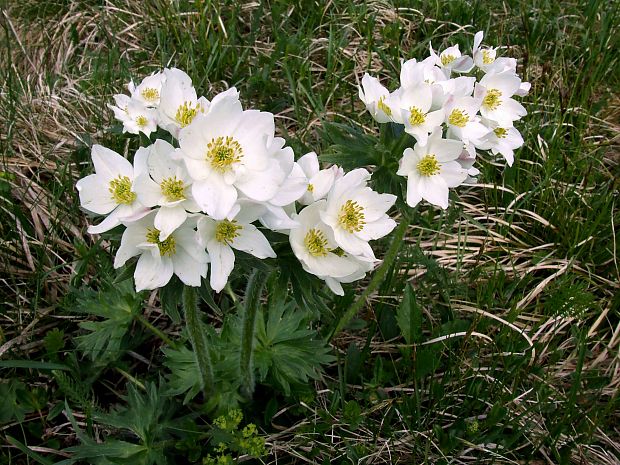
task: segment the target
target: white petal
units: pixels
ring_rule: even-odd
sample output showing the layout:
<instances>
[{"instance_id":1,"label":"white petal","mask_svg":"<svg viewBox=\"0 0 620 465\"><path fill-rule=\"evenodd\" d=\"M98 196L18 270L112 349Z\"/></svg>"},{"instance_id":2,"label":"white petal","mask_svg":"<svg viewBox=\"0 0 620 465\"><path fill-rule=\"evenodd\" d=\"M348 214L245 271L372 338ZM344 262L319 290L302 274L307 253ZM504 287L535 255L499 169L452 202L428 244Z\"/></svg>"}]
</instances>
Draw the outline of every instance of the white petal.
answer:
<instances>
[{"instance_id":1,"label":"white petal","mask_svg":"<svg viewBox=\"0 0 620 465\"><path fill-rule=\"evenodd\" d=\"M276 194L286 175L281 170L277 163L272 163L271 166L263 171L249 171L237 181L236 185L245 195L251 199L259 201L265 201L271 199Z\"/></svg>"},{"instance_id":2,"label":"white petal","mask_svg":"<svg viewBox=\"0 0 620 465\"><path fill-rule=\"evenodd\" d=\"M101 214L109 214L117 205L109 191L109 185L103 177L97 174L92 174L81 179L76 183L76 187L79 193L80 201L82 207L94 213Z\"/></svg>"},{"instance_id":3,"label":"white petal","mask_svg":"<svg viewBox=\"0 0 620 465\"><path fill-rule=\"evenodd\" d=\"M419 192L422 197L429 202L446 210L449 204L448 199L448 187L444 180L436 174L435 176L421 177L419 181Z\"/></svg>"},{"instance_id":4,"label":"white petal","mask_svg":"<svg viewBox=\"0 0 620 465\"><path fill-rule=\"evenodd\" d=\"M135 283L137 292L147 289L150 290L161 287L168 283L173 274L173 266L172 261L168 258L157 257L151 253L147 252L141 255L138 261L134 275Z\"/></svg>"},{"instance_id":5,"label":"white petal","mask_svg":"<svg viewBox=\"0 0 620 465\"><path fill-rule=\"evenodd\" d=\"M125 264L129 258L133 257L141 253L141 251L137 246L145 240L145 229L138 227L129 227L123 233L120 246L115 256L114 263L114 267L115 269L119 268Z\"/></svg>"},{"instance_id":6,"label":"white petal","mask_svg":"<svg viewBox=\"0 0 620 465\"><path fill-rule=\"evenodd\" d=\"M104 232L108 231L121 224L118 213L118 208L110 213L102 222L97 225L93 225L89 226L87 230L89 234L100 234Z\"/></svg>"},{"instance_id":7,"label":"white petal","mask_svg":"<svg viewBox=\"0 0 620 465\"><path fill-rule=\"evenodd\" d=\"M227 184L217 175L213 175L206 181L195 181L192 187L192 193L196 202L201 208L205 212L214 219L221 220L227 217L230 211L233 207L237 199L237 190L232 186Z\"/></svg>"},{"instance_id":8,"label":"white petal","mask_svg":"<svg viewBox=\"0 0 620 465\"><path fill-rule=\"evenodd\" d=\"M389 217L385 216L385 218L366 224L363 229L355 234L360 238L366 241L378 239L383 237L390 233L396 226L396 222Z\"/></svg>"},{"instance_id":9,"label":"white petal","mask_svg":"<svg viewBox=\"0 0 620 465\"><path fill-rule=\"evenodd\" d=\"M362 255L371 258L375 258L373 251L368 242L340 228L334 229L334 236L337 243L343 250L353 255Z\"/></svg>"},{"instance_id":10,"label":"white petal","mask_svg":"<svg viewBox=\"0 0 620 465\"><path fill-rule=\"evenodd\" d=\"M172 207L168 207L162 206L157 213L154 220L154 227L160 231L159 241L163 241L173 232L187 220L187 214L184 208L180 206Z\"/></svg>"},{"instance_id":11,"label":"white petal","mask_svg":"<svg viewBox=\"0 0 620 465\"><path fill-rule=\"evenodd\" d=\"M182 249L176 252L172 259L174 272L180 279L183 283L189 286L199 287L201 284L201 278L206 277L208 267L207 263L200 263Z\"/></svg>"},{"instance_id":12,"label":"white petal","mask_svg":"<svg viewBox=\"0 0 620 465\"><path fill-rule=\"evenodd\" d=\"M330 169L321 170L314 176L308 181L313 187L312 196L315 201L324 198L328 193L332 187L335 181L336 174L334 170L330 168Z\"/></svg>"},{"instance_id":13,"label":"white petal","mask_svg":"<svg viewBox=\"0 0 620 465\"><path fill-rule=\"evenodd\" d=\"M158 205L162 202L162 194L160 186L151 179L145 172L135 179L133 188L136 193L138 201L143 205L147 207L152 207Z\"/></svg>"},{"instance_id":14,"label":"white petal","mask_svg":"<svg viewBox=\"0 0 620 465\"><path fill-rule=\"evenodd\" d=\"M462 184L467 178L467 171L463 169L459 163L455 161L451 161L442 165L440 175L444 180L448 187L456 187Z\"/></svg>"},{"instance_id":15,"label":"white petal","mask_svg":"<svg viewBox=\"0 0 620 465\"><path fill-rule=\"evenodd\" d=\"M340 282L337 280L333 278L329 277L324 277L324 280L328 286L331 291L335 294L340 296L344 296L344 291Z\"/></svg>"},{"instance_id":16,"label":"white petal","mask_svg":"<svg viewBox=\"0 0 620 465\"><path fill-rule=\"evenodd\" d=\"M130 162L117 153L107 148L100 145L93 145L91 153L96 173L102 175L104 179L111 180L119 176L126 176L133 180L134 174L133 167Z\"/></svg>"},{"instance_id":17,"label":"white petal","mask_svg":"<svg viewBox=\"0 0 620 465\"><path fill-rule=\"evenodd\" d=\"M235 256L231 248L227 245L222 244L213 238L207 245L207 249L211 259L210 283L213 290L219 292L223 289L227 282L228 278L234 267Z\"/></svg>"},{"instance_id":18,"label":"white petal","mask_svg":"<svg viewBox=\"0 0 620 465\"><path fill-rule=\"evenodd\" d=\"M317 155L315 152L310 152L300 157L297 162L302 169L305 175L309 178L313 176L318 173L320 168Z\"/></svg>"},{"instance_id":19,"label":"white petal","mask_svg":"<svg viewBox=\"0 0 620 465\"><path fill-rule=\"evenodd\" d=\"M422 199L419 188L420 180L420 176L413 175L407 178L407 182L406 203L411 207L415 207Z\"/></svg>"},{"instance_id":20,"label":"white petal","mask_svg":"<svg viewBox=\"0 0 620 465\"><path fill-rule=\"evenodd\" d=\"M270 258L275 258L276 255L265 236L255 227L255 226L249 224L243 225L242 229L238 231L239 235L233 239L230 245L234 248L251 254L261 259Z\"/></svg>"}]
</instances>

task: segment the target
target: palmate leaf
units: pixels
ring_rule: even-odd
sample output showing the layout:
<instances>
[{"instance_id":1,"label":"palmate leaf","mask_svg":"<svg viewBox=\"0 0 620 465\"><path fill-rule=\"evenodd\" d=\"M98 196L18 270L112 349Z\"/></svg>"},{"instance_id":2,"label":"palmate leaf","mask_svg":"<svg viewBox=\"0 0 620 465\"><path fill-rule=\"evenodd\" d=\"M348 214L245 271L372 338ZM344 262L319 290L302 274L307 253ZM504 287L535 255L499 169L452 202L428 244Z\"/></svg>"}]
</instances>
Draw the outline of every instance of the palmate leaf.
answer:
<instances>
[{"instance_id":1,"label":"palmate leaf","mask_svg":"<svg viewBox=\"0 0 620 465\"><path fill-rule=\"evenodd\" d=\"M140 295L134 292L131 281L125 281L98 292L88 290L84 291L78 299L76 307L72 311L94 315L103 318L103 320L81 322L79 326L88 332L76 338L78 348L93 361L101 363L108 363L118 358L122 352L122 341L136 314L140 311L142 300Z\"/></svg>"},{"instance_id":2,"label":"palmate leaf","mask_svg":"<svg viewBox=\"0 0 620 465\"><path fill-rule=\"evenodd\" d=\"M322 372L322 365L332 362L335 358L330 353L331 349L318 335L316 331L307 328L307 313L297 309L294 302L284 303L272 303L257 322L254 358L254 365L262 382L273 382L283 389L286 395L291 395L291 385L302 383L306 383L311 379L318 379Z\"/></svg>"},{"instance_id":3,"label":"palmate leaf","mask_svg":"<svg viewBox=\"0 0 620 465\"><path fill-rule=\"evenodd\" d=\"M172 437L182 437L192 432L191 425L183 418L173 418L176 408L171 399L163 396L159 387L153 383L146 383L144 392L139 390L133 385L129 385L125 405L116 408L108 413L97 413L92 417L96 422L118 430L120 434L115 434L116 438L107 439L102 442L97 442L83 435L81 437L82 444L66 450L72 453L73 458L86 460L90 463L102 464L115 463L119 464L164 465L175 462L170 461L167 454L165 445L173 444ZM128 440L121 440L117 437L122 437ZM135 441L130 440L135 437Z\"/></svg>"}]
</instances>

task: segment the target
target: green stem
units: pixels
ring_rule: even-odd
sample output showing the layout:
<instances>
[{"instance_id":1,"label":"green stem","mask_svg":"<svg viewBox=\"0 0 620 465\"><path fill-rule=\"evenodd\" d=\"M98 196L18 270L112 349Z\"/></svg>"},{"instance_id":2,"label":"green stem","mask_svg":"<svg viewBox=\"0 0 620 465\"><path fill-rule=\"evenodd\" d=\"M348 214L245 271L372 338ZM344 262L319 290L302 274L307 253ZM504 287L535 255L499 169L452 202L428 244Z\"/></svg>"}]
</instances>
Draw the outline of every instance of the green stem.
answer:
<instances>
[{"instance_id":1,"label":"green stem","mask_svg":"<svg viewBox=\"0 0 620 465\"><path fill-rule=\"evenodd\" d=\"M190 340L199 368L201 379L201 386L205 394L213 392L213 380L214 378L212 364L207 341L206 332L202 326L197 303L196 288L184 285L182 299L185 316L186 324Z\"/></svg>"},{"instance_id":2,"label":"green stem","mask_svg":"<svg viewBox=\"0 0 620 465\"><path fill-rule=\"evenodd\" d=\"M175 347L175 343L163 332L159 329L153 325L142 315L138 314L136 318L139 322L153 333L169 346Z\"/></svg>"},{"instance_id":3,"label":"green stem","mask_svg":"<svg viewBox=\"0 0 620 465\"><path fill-rule=\"evenodd\" d=\"M373 277L366 288L356 301L354 302L340 319L329 337L329 341L346 326L350 321L361 309L365 304L367 299L380 285L384 280L389 269L391 269L399 251L409 223L403 214L401 222L394 231L392 242L381 265L375 272Z\"/></svg>"},{"instance_id":4,"label":"green stem","mask_svg":"<svg viewBox=\"0 0 620 465\"><path fill-rule=\"evenodd\" d=\"M253 273L249 279L246 292L241 341L240 356L240 370L242 385L242 392L246 397L251 398L255 385L254 371L252 362L254 345L255 329L256 316L260 307L260 299L264 285L267 279L267 273L257 269Z\"/></svg>"}]
</instances>

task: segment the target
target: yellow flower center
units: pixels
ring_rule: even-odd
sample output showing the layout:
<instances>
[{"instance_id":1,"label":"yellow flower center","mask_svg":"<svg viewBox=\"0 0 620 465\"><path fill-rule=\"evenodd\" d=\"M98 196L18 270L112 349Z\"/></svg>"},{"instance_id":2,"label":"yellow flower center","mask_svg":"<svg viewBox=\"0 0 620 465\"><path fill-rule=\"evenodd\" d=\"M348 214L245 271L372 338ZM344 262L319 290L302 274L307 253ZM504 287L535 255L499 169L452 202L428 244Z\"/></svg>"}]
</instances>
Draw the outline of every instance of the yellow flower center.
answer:
<instances>
[{"instance_id":1,"label":"yellow flower center","mask_svg":"<svg viewBox=\"0 0 620 465\"><path fill-rule=\"evenodd\" d=\"M141 92L141 96L147 101L151 102L155 102L159 99L160 95L158 90L154 88L146 87L148 88L144 88Z\"/></svg>"},{"instance_id":2,"label":"yellow flower center","mask_svg":"<svg viewBox=\"0 0 620 465\"><path fill-rule=\"evenodd\" d=\"M320 256L326 256L329 251L327 247L328 242L324 234L321 230L313 228L308 231L304 239L304 244L306 248L311 255L315 257Z\"/></svg>"},{"instance_id":3,"label":"yellow flower center","mask_svg":"<svg viewBox=\"0 0 620 465\"><path fill-rule=\"evenodd\" d=\"M190 102L185 102L178 107L175 117L175 120L182 126L180 127L185 127L190 124L195 117L199 111L202 111L202 107L199 103L194 108Z\"/></svg>"},{"instance_id":4,"label":"yellow flower center","mask_svg":"<svg viewBox=\"0 0 620 465\"><path fill-rule=\"evenodd\" d=\"M466 112L458 109L454 109L451 113L448 119L449 124L459 127L463 127L469 122L469 117Z\"/></svg>"},{"instance_id":5,"label":"yellow flower center","mask_svg":"<svg viewBox=\"0 0 620 465\"><path fill-rule=\"evenodd\" d=\"M385 96L383 96L379 98L377 105L378 108L382 111L388 116L392 116L392 112L390 108L385 103Z\"/></svg>"},{"instance_id":6,"label":"yellow flower center","mask_svg":"<svg viewBox=\"0 0 620 465\"><path fill-rule=\"evenodd\" d=\"M501 138L505 138L507 133L507 129L499 127L493 130L496 136L501 139Z\"/></svg>"},{"instance_id":7,"label":"yellow flower center","mask_svg":"<svg viewBox=\"0 0 620 465\"><path fill-rule=\"evenodd\" d=\"M311 193L314 191L314 187L312 183L311 185L310 182L307 187L307 191Z\"/></svg>"},{"instance_id":8,"label":"yellow flower center","mask_svg":"<svg viewBox=\"0 0 620 465\"><path fill-rule=\"evenodd\" d=\"M147 125L148 121L148 120L145 116L141 115L136 118L136 123L138 127L143 128Z\"/></svg>"},{"instance_id":9,"label":"yellow flower center","mask_svg":"<svg viewBox=\"0 0 620 465\"><path fill-rule=\"evenodd\" d=\"M176 253L176 242L173 236L169 236L163 241L159 240L160 231L155 228L149 228L146 235L146 239L148 243L156 244L158 247L161 256L166 256L170 257Z\"/></svg>"},{"instance_id":10,"label":"yellow flower center","mask_svg":"<svg viewBox=\"0 0 620 465\"><path fill-rule=\"evenodd\" d=\"M119 175L118 177L110 181L109 186L109 190L115 202L119 204L132 204L136 198L136 193L131 191L132 184L130 178L126 176Z\"/></svg>"},{"instance_id":11,"label":"yellow flower center","mask_svg":"<svg viewBox=\"0 0 620 465\"><path fill-rule=\"evenodd\" d=\"M482 58L483 64L487 65L492 64L495 60L495 58L494 58L489 50L483 50L482 53Z\"/></svg>"},{"instance_id":12,"label":"yellow flower center","mask_svg":"<svg viewBox=\"0 0 620 465\"><path fill-rule=\"evenodd\" d=\"M341 227L350 233L361 231L366 223L365 222L365 217L363 207L359 205L356 201L348 200L341 206L340 213L338 220Z\"/></svg>"},{"instance_id":13,"label":"yellow flower center","mask_svg":"<svg viewBox=\"0 0 620 465\"><path fill-rule=\"evenodd\" d=\"M448 55L442 55L440 59L443 66L445 66L453 62L456 58L454 55L446 54Z\"/></svg>"},{"instance_id":14,"label":"yellow flower center","mask_svg":"<svg viewBox=\"0 0 620 465\"><path fill-rule=\"evenodd\" d=\"M210 163L212 168L218 172L223 173L231 169L231 165L234 163L240 162L243 152L241 146L234 138L229 136L225 137L220 136L211 140L207 146L206 160Z\"/></svg>"},{"instance_id":15,"label":"yellow flower center","mask_svg":"<svg viewBox=\"0 0 620 465\"><path fill-rule=\"evenodd\" d=\"M424 123L426 119L426 115L422 112L420 108L416 107L411 107L409 111L410 111L409 121L412 126L418 126Z\"/></svg>"},{"instance_id":16,"label":"yellow flower center","mask_svg":"<svg viewBox=\"0 0 620 465\"><path fill-rule=\"evenodd\" d=\"M435 154L427 154L419 161L416 167L420 175L425 176L432 176L437 174L441 171L440 165L436 158Z\"/></svg>"},{"instance_id":17,"label":"yellow flower center","mask_svg":"<svg viewBox=\"0 0 620 465\"><path fill-rule=\"evenodd\" d=\"M176 176L166 178L162 181L160 185L161 191L168 202L174 202L179 200L183 200L186 198L184 193L185 187L183 181L176 178Z\"/></svg>"},{"instance_id":18,"label":"yellow flower center","mask_svg":"<svg viewBox=\"0 0 620 465\"><path fill-rule=\"evenodd\" d=\"M218 242L228 244L237 237L239 236L238 231L244 227L240 225L234 220L224 220L217 223L215 234L215 237Z\"/></svg>"},{"instance_id":19,"label":"yellow flower center","mask_svg":"<svg viewBox=\"0 0 620 465\"><path fill-rule=\"evenodd\" d=\"M500 90L494 89L489 89L486 95L483 100L482 105L486 107L487 109L491 110L495 110L499 106L501 102L500 98L502 94Z\"/></svg>"}]
</instances>

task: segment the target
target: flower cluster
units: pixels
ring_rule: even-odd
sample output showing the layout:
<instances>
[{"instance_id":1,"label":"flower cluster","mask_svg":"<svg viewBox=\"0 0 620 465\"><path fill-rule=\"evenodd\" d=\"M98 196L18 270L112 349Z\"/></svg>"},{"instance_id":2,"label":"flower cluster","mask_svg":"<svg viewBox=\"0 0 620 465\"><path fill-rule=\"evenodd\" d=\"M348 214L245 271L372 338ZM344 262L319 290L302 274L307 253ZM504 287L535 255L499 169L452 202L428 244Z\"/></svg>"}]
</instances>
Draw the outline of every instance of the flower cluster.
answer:
<instances>
[{"instance_id":1,"label":"flower cluster","mask_svg":"<svg viewBox=\"0 0 620 465\"><path fill-rule=\"evenodd\" d=\"M449 47L438 54L430 46L430 56L422 61L409 60L402 63L399 88L390 93L374 76L364 75L359 92L360 97L375 120L380 123L391 122L405 126L403 130L415 138L415 145L404 150L397 174L407 177L407 203L413 207L423 199L439 207L448 208L448 190L472 179L480 172L473 166L478 150L490 150L494 155L501 154L509 166L513 165L515 149L523 145L523 138L513 124L527 114L523 106L512 97L527 95L531 84L522 81L516 73L516 59L497 56L497 49L481 47L483 32L475 34L472 57L461 54L458 45ZM473 72L474 76L464 75Z\"/></svg>"},{"instance_id":2,"label":"flower cluster","mask_svg":"<svg viewBox=\"0 0 620 465\"><path fill-rule=\"evenodd\" d=\"M324 280L335 293L343 294L341 282L351 282L364 276L377 262L368 241L387 235L396 225L385 213L395 202L395 196L375 192L367 186L370 175L364 168L345 174L337 165L321 171L316 153L310 153L295 161L294 153L282 138L275 137L274 114L242 107L237 90L233 88L214 96L211 101L198 95L189 76L181 70L172 68L146 77L139 85L129 84L130 95L116 95L112 109L126 132L151 135L158 127L172 135L172 144L161 138L135 152L132 161L101 145L93 145L92 156L95 173L78 180L77 187L83 209L107 217L87 230L91 233L102 233L122 224L126 227L113 265L117 268L139 255L134 276L137 290L161 288L175 275L187 286L199 286L208 273L211 287L218 292L224 288L234 267L236 249L261 259L277 257L263 230L267 229L288 235L293 251L306 270ZM297 214L297 203L307 206Z\"/></svg>"}]
</instances>

